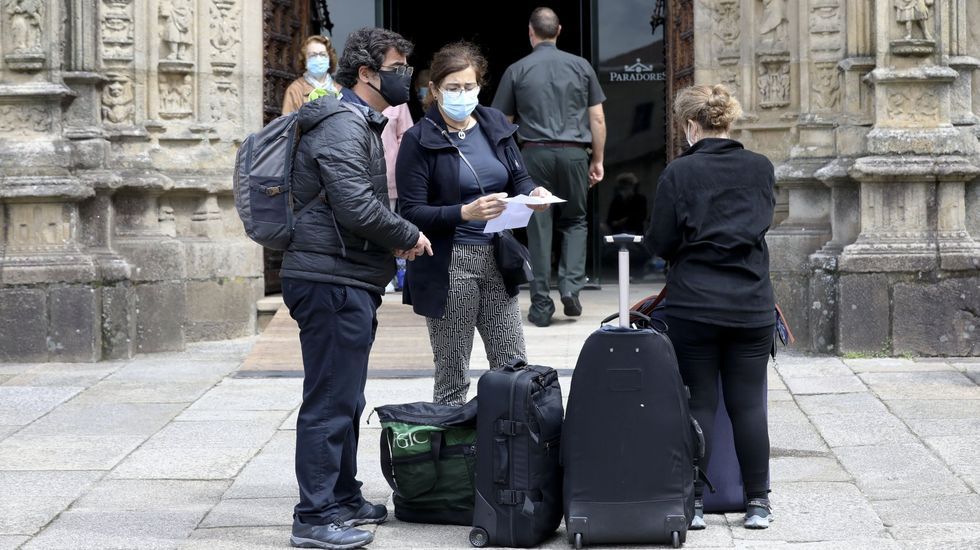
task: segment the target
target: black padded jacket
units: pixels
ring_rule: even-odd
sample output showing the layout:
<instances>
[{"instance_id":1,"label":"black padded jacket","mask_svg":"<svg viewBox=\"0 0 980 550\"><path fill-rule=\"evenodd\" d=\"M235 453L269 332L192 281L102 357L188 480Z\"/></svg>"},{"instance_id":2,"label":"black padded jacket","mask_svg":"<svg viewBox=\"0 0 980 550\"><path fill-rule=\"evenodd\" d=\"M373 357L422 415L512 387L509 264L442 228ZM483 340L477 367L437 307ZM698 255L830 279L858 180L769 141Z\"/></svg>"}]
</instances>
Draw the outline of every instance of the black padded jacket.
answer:
<instances>
[{"instance_id":1,"label":"black padded jacket","mask_svg":"<svg viewBox=\"0 0 980 550\"><path fill-rule=\"evenodd\" d=\"M281 277L355 286L380 294L396 272L392 250L412 248L418 241L419 231L415 226L393 213L389 208L384 151L380 135L387 121L384 116L368 107L325 97L304 105L297 114L301 135L294 161L292 185L296 212L313 200L319 201L297 220L292 242L283 257Z\"/></svg>"}]
</instances>

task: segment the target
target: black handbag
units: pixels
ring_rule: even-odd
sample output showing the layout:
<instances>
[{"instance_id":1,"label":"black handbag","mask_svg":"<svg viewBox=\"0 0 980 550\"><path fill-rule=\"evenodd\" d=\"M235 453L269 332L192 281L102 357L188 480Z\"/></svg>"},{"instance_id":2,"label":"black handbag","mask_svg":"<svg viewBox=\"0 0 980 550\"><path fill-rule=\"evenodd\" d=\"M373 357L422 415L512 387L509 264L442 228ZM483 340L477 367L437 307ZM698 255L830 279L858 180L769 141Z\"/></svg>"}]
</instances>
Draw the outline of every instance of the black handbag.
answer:
<instances>
[{"instance_id":1,"label":"black handbag","mask_svg":"<svg viewBox=\"0 0 980 550\"><path fill-rule=\"evenodd\" d=\"M533 280L533 276L530 264L530 255L528 250L508 229L494 234L493 240L495 260L506 286L516 286L527 283ZM436 124L432 119L425 116L425 120L437 129L457 152L460 158L472 173L481 193L486 194L476 171L445 129Z\"/></svg>"},{"instance_id":2,"label":"black handbag","mask_svg":"<svg viewBox=\"0 0 980 550\"><path fill-rule=\"evenodd\" d=\"M497 265L505 284L509 286L516 286L530 282L534 279L531 268L529 251L508 229L495 234L494 241L494 252Z\"/></svg>"}]
</instances>

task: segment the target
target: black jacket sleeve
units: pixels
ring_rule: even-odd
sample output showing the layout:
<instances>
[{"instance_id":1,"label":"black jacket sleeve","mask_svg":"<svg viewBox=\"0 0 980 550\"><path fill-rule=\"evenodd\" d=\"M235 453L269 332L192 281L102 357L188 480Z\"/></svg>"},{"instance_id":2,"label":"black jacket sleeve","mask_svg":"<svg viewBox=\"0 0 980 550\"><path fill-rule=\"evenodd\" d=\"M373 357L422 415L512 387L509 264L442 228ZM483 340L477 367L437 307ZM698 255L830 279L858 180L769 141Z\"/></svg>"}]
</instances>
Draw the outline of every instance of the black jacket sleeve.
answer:
<instances>
[{"instance_id":1,"label":"black jacket sleeve","mask_svg":"<svg viewBox=\"0 0 980 550\"><path fill-rule=\"evenodd\" d=\"M659 180L651 217L651 221L646 238L648 249L666 260L671 261L677 253L682 241L682 233L677 216L678 206L678 196L675 183L668 170L663 173Z\"/></svg>"},{"instance_id":2,"label":"black jacket sleeve","mask_svg":"<svg viewBox=\"0 0 980 550\"><path fill-rule=\"evenodd\" d=\"M421 146L416 132L408 132L402 137L396 164L396 183L402 216L419 227L422 231L449 230L462 223L462 204L440 206L429 204L429 189L434 183L426 157L427 151Z\"/></svg>"},{"instance_id":3,"label":"black jacket sleeve","mask_svg":"<svg viewBox=\"0 0 980 550\"><path fill-rule=\"evenodd\" d=\"M369 135L370 130L356 113L345 113L331 116L318 126L316 131L325 136L346 136L346 139L318 140L322 144L315 155L327 200L338 223L356 235L386 249L406 249L414 247L418 241L419 231L415 226L391 212L375 195L370 175L371 171L370 163L371 147Z\"/></svg>"}]
</instances>

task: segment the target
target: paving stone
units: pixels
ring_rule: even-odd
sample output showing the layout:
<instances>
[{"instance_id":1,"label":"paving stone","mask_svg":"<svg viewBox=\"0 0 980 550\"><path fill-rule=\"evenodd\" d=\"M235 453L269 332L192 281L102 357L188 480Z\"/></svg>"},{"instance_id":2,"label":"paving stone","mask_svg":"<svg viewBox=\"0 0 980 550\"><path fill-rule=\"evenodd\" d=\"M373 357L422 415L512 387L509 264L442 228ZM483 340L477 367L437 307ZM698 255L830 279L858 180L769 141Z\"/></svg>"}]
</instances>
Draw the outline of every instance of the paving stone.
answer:
<instances>
[{"instance_id":1,"label":"paving stone","mask_svg":"<svg viewBox=\"0 0 980 550\"><path fill-rule=\"evenodd\" d=\"M23 428L23 426L0 426L0 442L8 436Z\"/></svg>"},{"instance_id":2,"label":"paving stone","mask_svg":"<svg viewBox=\"0 0 980 550\"><path fill-rule=\"evenodd\" d=\"M812 415L810 420L830 447L889 444L917 444L917 439L899 419L885 411L868 414L824 415Z\"/></svg>"},{"instance_id":3,"label":"paving stone","mask_svg":"<svg viewBox=\"0 0 980 550\"><path fill-rule=\"evenodd\" d=\"M887 414L888 410L885 405L872 394L865 392L861 393L823 395L806 395L798 396L796 400L803 412L810 416L817 415L832 414L836 415L845 414Z\"/></svg>"},{"instance_id":4,"label":"paving stone","mask_svg":"<svg viewBox=\"0 0 980 550\"><path fill-rule=\"evenodd\" d=\"M3 385L8 381L18 375L10 374L0 374L0 385Z\"/></svg>"},{"instance_id":5,"label":"paving stone","mask_svg":"<svg viewBox=\"0 0 980 550\"><path fill-rule=\"evenodd\" d=\"M925 437L925 442L959 475L972 478L980 477L980 461L977 456L979 438L972 434L970 435L962 435L938 437Z\"/></svg>"},{"instance_id":6,"label":"paving stone","mask_svg":"<svg viewBox=\"0 0 980 550\"><path fill-rule=\"evenodd\" d=\"M776 369L783 378L805 378L835 376L848 376L854 373L840 359L826 360L816 361L809 363L786 363L776 362Z\"/></svg>"},{"instance_id":7,"label":"paving stone","mask_svg":"<svg viewBox=\"0 0 980 550\"><path fill-rule=\"evenodd\" d=\"M468 545L469 526L441 526L437 529L433 529L431 525L408 523L392 519L377 528L374 542L370 545L371 549L385 548L394 549L406 549L406 541L411 541L410 546L416 548L443 548L450 549L463 548ZM552 539L560 542L567 550L569 544L557 534ZM546 548L553 547L546 543L540 546Z\"/></svg>"},{"instance_id":8,"label":"paving stone","mask_svg":"<svg viewBox=\"0 0 980 550\"><path fill-rule=\"evenodd\" d=\"M843 549L852 550L901 550L900 543L888 538L866 538L799 543L773 542L767 542L763 544L745 544L746 541L736 540L735 549L744 549L765 550L773 547L790 550L839 550ZM742 524L739 516L738 525ZM778 529L778 525L773 528Z\"/></svg>"},{"instance_id":9,"label":"paving stone","mask_svg":"<svg viewBox=\"0 0 980 550\"><path fill-rule=\"evenodd\" d=\"M939 436L963 436L968 435L980 442L980 418L960 419L931 419L905 418L904 421L909 425L910 429L920 437Z\"/></svg>"},{"instance_id":10,"label":"paving stone","mask_svg":"<svg viewBox=\"0 0 980 550\"><path fill-rule=\"evenodd\" d=\"M980 496L973 494L966 495L950 495L940 499L927 497L873 502L873 506L885 525L889 527L905 524L910 525L923 525L923 511L927 511L930 518L941 518L943 523L971 523L980 525Z\"/></svg>"},{"instance_id":11,"label":"paving stone","mask_svg":"<svg viewBox=\"0 0 980 550\"><path fill-rule=\"evenodd\" d=\"M916 549L925 548L932 549L975 550L980 547L980 525L976 524L948 523L927 522L919 525L898 525L889 529L893 537L901 542L905 548Z\"/></svg>"},{"instance_id":12,"label":"paving stone","mask_svg":"<svg viewBox=\"0 0 980 550\"><path fill-rule=\"evenodd\" d=\"M910 399L908 400L896 400L888 402L888 408L896 415L906 420L917 419L967 419L980 418L980 400L970 400L934 399L928 400Z\"/></svg>"},{"instance_id":13,"label":"paving stone","mask_svg":"<svg viewBox=\"0 0 980 550\"><path fill-rule=\"evenodd\" d=\"M104 472L14 471L0 471L0 522L0 534L33 534L66 508L91 485L102 476Z\"/></svg>"},{"instance_id":14,"label":"paving stone","mask_svg":"<svg viewBox=\"0 0 980 550\"><path fill-rule=\"evenodd\" d=\"M853 373L845 376L823 376L813 377L785 378L786 383L792 393L797 396L811 394L833 394L863 392L867 391L867 387Z\"/></svg>"},{"instance_id":15,"label":"paving stone","mask_svg":"<svg viewBox=\"0 0 980 550\"><path fill-rule=\"evenodd\" d=\"M23 430L23 435L129 435L149 437L158 431L177 415L184 406L183 404L138 404L130 403L80 404L73 402L61 406Z\"/></svg>"},{"instance_id":16,"label":"paving stone","mask_svg":"<svg viewBox=\"0 0 980 550\"><path fill-rule=\"evenodd\" d=\"M0 441L0 470L108 470L112 468L143 442L144 438L136 436L83 436L61 435L25 435L18 433Z\"/></svg>"},{"instance_id":17,"label":"paving stone","mask_svg":"<svg viewBox=\"0 0 980 550\"><path fill-rule=\"evenodd\" d=\"M734 539L799 542L837 541L851 539L857 534L872 538L885 535L884 527L872 508L858 489L852 483L788 483L774 485L771 497L776 522L772 528L765 530L748 530L740 527L731 529ZM741 525L742 514L732 514L727 517L733 525Z\"/></svg>"},{"instance_id":18,"label":"paving stone","mask_svg":"<svg viewBox=\"0 0 980 550\"><path fill-rule=\"evenodd\" d=\"M834 448L835 453L844 467L855 479L862 492L871 500L888 500L924 496L945 496L965 493L969 490L962 482L954 476L947 466L920 444L912 445L886 445Z\"/></svg>"},{"instance_id":19,"label":"paving stone","mask_svg":"<svg viewBox=\"0 0 980 550\"><path fill-rule=\"evenodd\" d=\"M23 536L16 536L0 535L0 550L13 550L17 548L29 539L29 537Z\"/></svg>"},{"instance_id":20,"label":"paving stone","mask_svg":"<svg viewBox=\"0 0 980 550\"><path fill-rule=\"evenodd\" d=\"M935 372L873 373L860 374L861 378L869 385L880 398L885 400L920 399L980 400L980 387L960 372L952 371L939 371Z\"/></svg>"},{"instance_id":21,"label":"paving stone","mask_svg":"<svg viewBox=\"0 0 980 550\"><path fill-rule=\"evenodd\" d=\"M205 393L218 379L208 379L192 382L149 383L144 381L118 381L109 377L88 389L75 399L76 403L92 404L111 403L191 403Z\"/></svg>"},{"instance_id":22,"label":"paving stone","mask_svg":"<svg viewBox=\"0 0 980 550\"><path fill-rule=\"evenodd\" d=\"M283 422L280 426L279 430L290 430L295 431L298 419L299 407L297 407ZM362 419L362 426L368 423L368 419L366 414ZM372 419L376 424L379 423L376 416Z\"/></svg>"},{"instance_id":23,"label":"paving stone","mask_svg":"<svg viewBox=\"0 0 980 550\"><path fill-rule=\"evenodd\" d=\"M800 422L804 423L808 421L807 417L803 413L795 402L791 401L781 401L772 403L768 405L768 420L771 422Z\"/></svg>"},{"instance_id":24,"label":"paving stone","mask_svg":"<svg viewBox=\"0 0 980 550\"><path fill-rule=\"evenodd\" d=\"M298 499L298 491L294 467L295 445L295 432L279 431L244 468L224 496L226 498L273 498L280 497Z\"/></svg>"},{"instance_id":25,"label":"paving stone","mask_svg":"<svg viewBox=\"0 0 980 550\"><path fill-rule=\"evenodd\" d=\"M215 410L286 410L290 411L299 406L302 400L302 379L226 379L211 389L187 410L192 411Z\"/></svg>"},{"instance_id":26,"label":"paving stone","mask_svg":"<svg viewBox=\"0 0 980 550\"><path fill-rule=\"evenodd\" d=\"M827 445L809 422L769 422L769 433L772 456L797 456L801 455L810 456L814 453L830 453Z\"/></svg>"},{"instance_id":27,"label":"paving stone","mask_svg":"<svg viewBox=\"0 0 980 550\"><path fill-rule=\"evenodd\" d=\"M72 505L71 511L111 511L150 512L161 511L206 513L219 502L230 483L226 481L213 481L145 480L126 480L106 479L97 484Z\"/></svg>"},{"instance_id":28,"label":"paving stone","mask_svg":"<svg viewBox=\"0 0 980 550\"><path fill-rule=\"evenodd\" d=\"M237 361L222 360L218 361L209 360L199 357L195 358L186 353L174 358L152 358L146 359L139 357L126 364L107 379L113 381L167 382L195 382L205 380L220 380L239 366Z\"/></svg>"},{"instance_id":29,"label":"paving stone","mask_svg":"<svg viewBox=\"0 0 980 550\"><path fill-rule=\"evenodd\" d=\"M944 361L921 362L902 358L871 358L867 359L845 359L842 361L856 373L881 372L917 372L932 371L953 370L952 366Z\"/></svg>"},{"instance_id":30,"label":"paving stone","mask_svg":"<svg viewBox=\"0 0 980 550\"><path fill-rule=\"evenodd\" d=\"M199 528L192 532L189 539L185 541L179 546L180 550L281 550L289 546L290 527L282 526L274 527L218 528L203 529Z\"/></svg>"},{"instance_id":31,"label":"paving stone","mask_svg":"<svg viewBox=\"0 0 980 550\"><path fill-rule=\"evenodd\" d=\"M4 383L9 386L61 386L88 387L116 371L122 364L108 362L106 363L62 363L40 364L26 372L16 375Z\"/></svg>"},{"instance_id":32,"label":"paving stone","mask_svg":"<svg viewBox=\"0 0 980 550\"><path fill-rule=\"evenodd\" d=\"M204 528L221 527L255 527L280 525L285 526L291 526L293 509L296 503L296 498L261 498L257 499L226 499L219 502L201 522L200 527Z\"/></svg>"},{"instance_id":33,"label":"paving stone","mask_svg":"<svg viewBox=\"0 0 980 550\"><path fill-rule=\"evenodd\" d=\"M773 457L770 461L770 468L771 482L776 483L809 482L836 482L851 481L851 477L840 465L835 458L821 457Z\"/></svg>"},{"instance_id":34,"label":"paving stone","mask_svg":"<svg viewBox=\"0 0 980 550\"><path fill-rule=\"evenodd\" d=\"M792 394L788 391L774 390L769 390L767 398L769 402L784 401L791 401L794 399Z\"/></svg>"},{"instance_id":35,"label":"paving stone","mask_svg":"<svg viewBox=\"0 0 980 550\"><path fill-rule=\"evenodd\" d=\"M229 479L235 476L245 464L274 433L284 413L280 412L261 412L255 411L251 420L241 421L173 422L151 438L113 471L110 477L118 479Z\"/></svg>"},{"instance_id":36,"label":"paving stone","mask_svg":"<svg viewBox=\"0 0 980 550\"><path fill-rule=\"evenodd\" d=\"M152 549L175 549L183 542L200 520L203 512L174 512L163 510L147 512L85 510L76 512L70 511L63 513L36 537L24 546L25 550L62 550L92 549L113 550Z\"/></svg>"},{"instance_id":37,"label":"paving stone","mask_svg":"<svg viewBox=\"0 0 980 550\"><path fill-rule=\"evenodd\" d=\"M83 387L38 387L16 386L0 386L0 425L26 425L47 413L62 403L70 399L83 390Z\"/></svg>"}]
</instances>

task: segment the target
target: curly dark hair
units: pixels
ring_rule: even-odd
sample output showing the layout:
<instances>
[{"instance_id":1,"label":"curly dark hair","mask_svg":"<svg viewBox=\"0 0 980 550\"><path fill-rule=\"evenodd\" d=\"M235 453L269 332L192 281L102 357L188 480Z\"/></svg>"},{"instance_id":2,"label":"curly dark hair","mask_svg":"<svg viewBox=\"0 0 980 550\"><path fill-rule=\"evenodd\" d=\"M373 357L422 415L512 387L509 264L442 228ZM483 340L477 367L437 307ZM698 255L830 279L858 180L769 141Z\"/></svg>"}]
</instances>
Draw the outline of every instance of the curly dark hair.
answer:
<instances>
[{"instance_id":1,"label":"curly dark hair","mask_svg":"<svg viewBox=\"0 0 980 550\"><path fill-rule=\"evenodd\" d=\"M344 87L350 88L356 85L359 67L366 66L377 72L381 68L387 51L392 48L407 57L411 54L414 48L413 44L399 34L389 30L375 27L366 27L354 31L347 37L345 46L338 65L335 80Z\"/></svg>"},{"instance_id":2,"label":"curly dark hair","mask_svg":"<svg viewBox=\"0 0 980 550\"><path fill-rule=\"evenodd\" d=\"M465 41L458 41L444 46L434 54L430 67L430 80L438 91L447 75L470 68L474 69L477 85L485 86L488 67L488 62L476 45ZM434 100L433 94L429 94L423 103L427 108Z\"/></svg>"}]
</instances>

